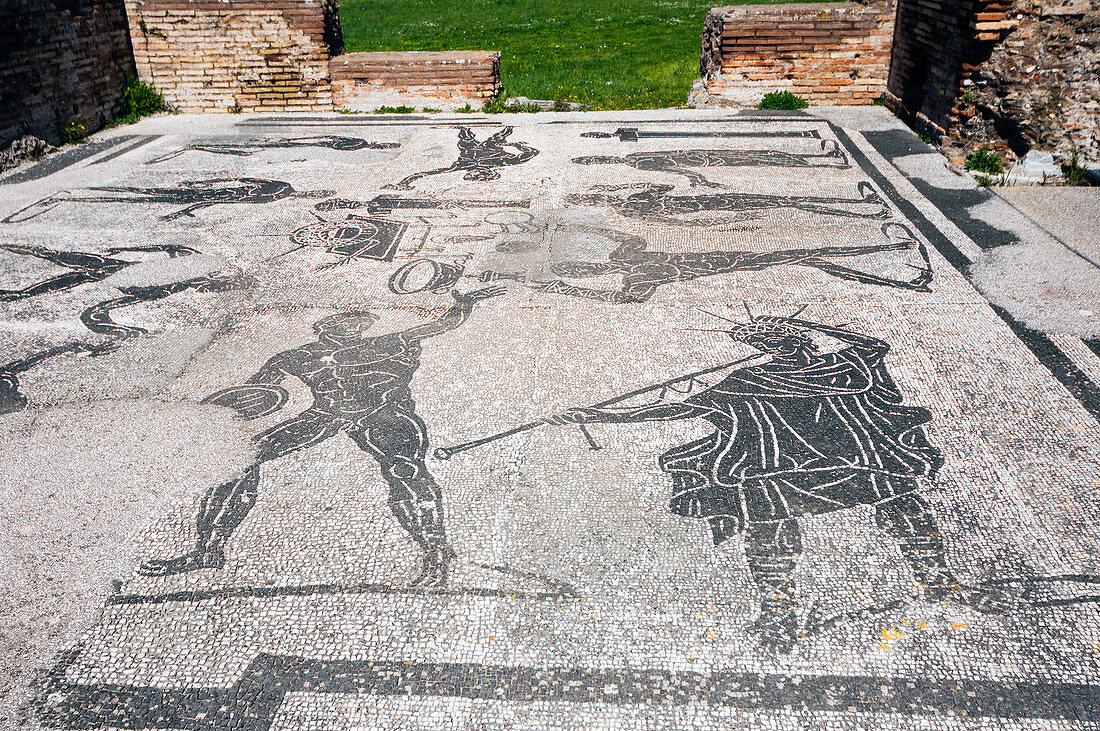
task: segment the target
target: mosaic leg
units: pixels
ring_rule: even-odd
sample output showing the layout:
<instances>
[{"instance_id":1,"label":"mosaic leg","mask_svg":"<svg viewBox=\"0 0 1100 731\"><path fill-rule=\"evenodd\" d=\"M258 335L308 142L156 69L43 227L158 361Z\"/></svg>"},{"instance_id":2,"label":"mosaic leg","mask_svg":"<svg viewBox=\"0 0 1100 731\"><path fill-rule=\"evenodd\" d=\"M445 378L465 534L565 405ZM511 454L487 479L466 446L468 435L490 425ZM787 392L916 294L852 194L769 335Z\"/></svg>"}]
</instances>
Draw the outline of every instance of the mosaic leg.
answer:
<instances>
[{"instance_id":1,"label":"mosaic leg","mask_svg":"<svg viewBox=\"0 0 1100 731\"><path fill-rule=\"evenodd\" d=\"M270 429L255 438L259 446L257 461L247 468L241 476L212 488L204 496L196 522L197 536L195 547L192 551L169 559L152 559L143 561L138 573L149 576L165 576L207 568L220 568L224 563L224 546L254 506L258 493L260 467L263 463L321 442L337 433L342 425L326 414L307 411Z\"/></svg>"},{"instance_id":2,"label":"mosaic leg","mask_svg":"<svg viewBox=\"0 0 1100 731\"><path fill-rule=\"evenodd\" d=\"M768 523L749 523L745 531L745 550L748 564L761 599L761 612L752 628L759 634L762 646L767 650L779 653L789 652L797 639L798 628L797 603L794 598L793 573L802 550L800 529L796 520L787 519Z\"/></svg>"},{"instance_id":3,"label":"mosaic leg","mask_svg":"<svg viewBox=\"0 0 1100 731\"><path fill-rule=\"evenodd\" d=\"M945 550L935 514L923 497L911 492L877 506L876 519L879 526L897 540L902 553L928 598L935 601L948 600L988 613L1005 611L1013 606L1009 598L994 590L963 585L947 564Z\"/></svg>"},{"instance_id":4,"label":"mosaic leg","mask_svg":"<svg viewBox=\"0 0 1100 731\"><path fill-rule=\"evenodd\" d=\"M363 449L373 455L379 463L383 477L390 486L390 507L401 526L424 552L422 569L411 586L443 586L447 583L449 559L454 555L446 541L441 489L428 470L425 460L428 441L424 422L412 412L392 411L375 415L366 427L349 432L349 436Z\"/></svg>"}]
</instances>

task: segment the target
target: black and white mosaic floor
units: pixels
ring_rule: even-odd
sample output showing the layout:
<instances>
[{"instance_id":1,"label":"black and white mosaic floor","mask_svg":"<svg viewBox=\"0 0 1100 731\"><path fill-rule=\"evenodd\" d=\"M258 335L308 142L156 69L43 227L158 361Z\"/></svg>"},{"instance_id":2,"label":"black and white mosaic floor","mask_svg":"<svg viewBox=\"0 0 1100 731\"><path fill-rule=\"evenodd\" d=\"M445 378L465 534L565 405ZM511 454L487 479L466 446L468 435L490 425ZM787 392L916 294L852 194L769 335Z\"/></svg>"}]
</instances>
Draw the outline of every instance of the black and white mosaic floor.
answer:
<instances>
[{"instance_id":1,"label":"black and white mosaic floor","mask_svg":"<svg viewBox=\"0 0 1100 731\"><path fill-rule=\"evenodd\" d=\"M30 551L37 504L80 502L85 491L107 490L101 509L137 514L106 598L25 692L24 723L51 728L238 729L1091 728L1100 726L1099 404L1089 341L1035 332L986 300L965 276L980 247L953 225L856 129L811 115L599 115L238 118L154 120L0 178L1 414L12 551ZM89 506L78 523L50 528L77 545L99 518Z\"/></svg>"}]
</instances>

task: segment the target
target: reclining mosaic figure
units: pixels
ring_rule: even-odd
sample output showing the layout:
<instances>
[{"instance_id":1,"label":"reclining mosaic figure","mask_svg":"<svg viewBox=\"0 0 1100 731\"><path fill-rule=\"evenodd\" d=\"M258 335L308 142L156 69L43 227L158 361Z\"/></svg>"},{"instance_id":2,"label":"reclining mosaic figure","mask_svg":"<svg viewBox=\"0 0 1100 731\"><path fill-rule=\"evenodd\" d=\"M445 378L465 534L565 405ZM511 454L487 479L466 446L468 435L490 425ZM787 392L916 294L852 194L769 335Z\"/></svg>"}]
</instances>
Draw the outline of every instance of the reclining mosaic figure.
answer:
<instances>
[{"instance_id":1,"label":"reclining mosaic figure","mask_svg":"<svg viewBox=\"0 0 1100 731\"><path fill-rule=\"evenodd\" d=\"M0 365L0 414L23 410L29 403L20 389L19 375L47 360L69 354L86 354L94 358L112 352L126 339L148 333L144 328L115 322L112 317L114 310L142 303L154 302L183 291L194 291L202 293L219 292L246 288L253 282L249 276L233 273L219 273L161 285L127 287L119 289L123 295L89 306L80 313L81 322L93 332L111 337L100 343L75 342L43 349L23 358Z\"/></svg>"},{"instance_id":2,"label":"reclining mosaic figure","mask_svg":"<svg viewBox=\"0 0 1100 731\"><path fill-rule=\"evenodd\" d=\"M107 341L98 343L74 342L42 349L25 357L0 365L0 414L23 410L29 402L20 389L19 375L48 360L70 354L85 354L95 357L115 351L124 339L147 333L144 328L115 322L112 317L113 310L141 303L154 302L185 290L206 293L248 288L252 278L236 273L217 273L164 284L120 288L121 295L89 306L81 312L80 320L90 331L111 337ZM124 252L150 252L165 253L171 258L200 253L193 248L172 244L108 248L106 254L74 251L61 251L20 244L0 244L0 248L22 255L34 256L73 270L18 290L0 290L0 301L13 301L74 288L83 284L98 282L139 262L110 256Z\"/></svg>"},{"instance_id":3,"label":"reclining mosaic figure","mask_svg":"<svg viewBox=\"0 0 1100 731\"><path fill-rule=\"evenodd\" d=\"M788 152L769 149L749 149L745 150L725 149L693 149L673 151L630 153L623 157L607 156L588 156L573 158L572 162L580 165L623 164L638 170L650 172L662 172L680 175L688 179L691 186L724 187L720 184L712 182L691 168L758 166L793 168L823 167L848 168L848 160L834 140L823 140L821 144L823 152L818 154Z\"/></svg>"},{"instance_id":4,"label":"reclining mosaic figure","mask_svg":"<svg viewBox=\"0 0 1100 731\"><path fill-rule=\"evenodd\" d=\"M332 195L334 191L324 190L298 192L287 182L245 177L183 181L177 187L143 188L128 186L93 187L89 190L117 194L101 196L73 196L66 191L39 201L3 219L5 223L21 222L35 217L63 203L162 203L186 206L180 210L162 217L162 221L184 217L190 217L198 210L219 204L262 204L289 198L324 198Z\"/></svg>"},{"instance_id":5,"label":"reclining mosaic figure","mask_svg":"<svg viewBox=\"0 0 1100 731\"><path fill-rule=\"evenodd\" d=\"M199 293L221 292L246 289L255 281L247 275L232 272L206 275L176 282L155 285L123 287L119 289L121 296L100 302L85 309L80 316L81 321L90 331L111 336L118 341L149 332L141 327L114 322L112 315L114 310L143 303L154 302L181 292L192 291Z\"/></svg>"},{"instance_id":6,"label":"reclining mosaic figure","mask_svg":"<svg viewBox=\"0 0 1100 731\"><path fill-rule=\"evenodd\" d=\"M662 400L636 407L574 408L544 421L554 424L631 423L701 418L715 427L710 435L667 451L659 460L660 468L672 477L672 513L709 520L715 545L743 533L749 567L760 596L761 610L754 627L767 648L785 653L793 646L801 630L792 574L802 550L798 518L865 505L875 506L877 524L895 539L926 596L934 601L951 600L987 613L1008 608L1007 600L994 588L964 586L948 566L936 516L919 492L921 478L933 478L943 462L940 451L929 442L923 428L932 418L928 409L903 404L904 397L885 367L888 343L844 329L792 318L759 317L721 332L770 356L769 362L732 371L721 381L678 402ZM808 332L817 331L846 344L838 352L821 353Z\"/></svg>"},{"instance_id":7,"label":"reclining mosaic figure","mask_svg":"<svg viewBox=\"0 0 1100 731\"><path fill-rule=\"evenodd\" d=\"M71 289L80 285L100 281L139 262L112 256L124 252L162 252L173 258L198 253L194 248L171 244L113 247L107 248L106 253L55 250L42 247L22 244L0 244L0 249L19 255L32 256L71 270L20 289L0 289L0 302L17 300L49 293Z\"/></svg>"},{"instance_id":8,"label":"reclining mosaic figure","mask_svg":"<svg viewBox=\"0 0 1100 731\"><path fill-rule=\"evenodd\" d=\"M738 251L680 252L647 251L647 241L643 237L603 228L583 226L577 227L605 236L618 244L605 261L567 261L551 264L547 269L551 275L567 279L579 279L609 275L622 275L622 284L618 290L602 290L558 280L528 283L529 287L548 293L561 294L618 304L648 301L661 285L742 271L757 271L779 265L795 265L815 268L837 278L869 284L927 292L933 275L926 247L923 242L918 242L904 224L888 223L881 228L889 243L858 246L840 246L760 252ZM923 262L912 280L895 280L838 264L831 259L916 249ZM515 277L488 272L481 276L486 280Z\"/></svg>"},{"instance_id":9,"label":"reclining mosaic figure","mask_svg":"<svg viewBox=\"0 0 1100 731\"><path fill-rule=\"evenodd\" d=\"M731 192L719 192L689 195L673 195L674 185L646 183L605 186L596 186L598 193L569 194L563 199L566 205L609 206L624 216L652 222L679 225L718 225L730 219L757 217L767 210L788 209L841 217L882 219L890 216L890 208L868 182L861 182L856 186L861 198L845 198L822 196L802 196ZM608 195L617 190L634 190L628 195ZM712 213L721 215L690 218L697 213Z\"/></svg>"},{"instance_id":10,"label":"reclining mosaic figure","mask_svg":"<svg viewBox=\"0 0 1100 731\"><path fill-rule=\"evenodd\" d=\"M397 182L383 187L390 189L411 189L413 182L425 177L463 171L465 180L487 181L501 178L496 168L523 164L539 154L538 150L524 143L507 141L514 128L509 126L493 134L484 141L477 140L470 128L460 128L458 134L459 157L454 163L447 167L412 174ZM518 152L508 152L507 147L513 147Z\"/></svg>"},{"instance_id":11,"label":"reclining mosaic figure","mask_svg":"<svg viewBox=\"0 0 1100 731\"><path fill-rule=\"evenodd\" d=\"M370 338L362 336L379 318L370 311L350 311L329 316L314 323L317 341L275 355L244 385L217 392L203 401L233 408L248 419L274 412L284 404L288 393L277 384L289 377L295 377L311 388L315 400L307 410L255 436L257 459L241 476L210 489L204 497L197 520L197 540L193 550L175 558L145 560L139 571L146 575L167 575L223 566L225 544L256 502L261 464L318 444L342 432L376 460L390 489L389 505L399 523L423 551L422 569L411 586L434 587L446 584L451 551L445 539L442 493L425 463L428 440L426 426L416 412L409 384L420 363L422 340L457 328L467 320L477 302L504 293L503 287L490 287L463 294L452 291L454 302L439 318L403 331Z\"/></svg>"},{"instance_id":12,"label":"reclining mosaic figure","mask_svg":"<svg viewBox=\"0 0 1100 731\"><path fill-rule=\"evenodd\" d=\"M397 149L400 143L388 142L372 142L359 138L330 135L317 136L301 137L278 140L253 140L235 143L195 143L170 152L151 160L146 163L151 165L173 159L187 152L205 152L213 154L240 156L252 156L257 150L308 147L322 147L340 151L352 151L366 149Z\"/></svg>"}]
</instances>

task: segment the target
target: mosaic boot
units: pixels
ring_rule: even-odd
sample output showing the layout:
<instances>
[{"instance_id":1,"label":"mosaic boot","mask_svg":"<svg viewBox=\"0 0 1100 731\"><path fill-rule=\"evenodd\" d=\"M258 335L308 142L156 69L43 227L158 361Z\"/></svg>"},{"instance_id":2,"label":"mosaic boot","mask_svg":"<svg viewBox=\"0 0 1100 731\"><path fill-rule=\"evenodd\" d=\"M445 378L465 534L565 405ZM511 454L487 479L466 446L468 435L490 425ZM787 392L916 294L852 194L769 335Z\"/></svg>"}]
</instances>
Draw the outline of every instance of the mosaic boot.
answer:
<instances>
[{"instance_id":1,"label":"mosaic boot","mask_svg":"<svg viewBox=\"0 0 1100 731\"><path fill-rule=\"evenodd\" d=\"M258 492L259 465L252 465L240 478L224 483L210 490L204 497L197 521L197 541L193 551L168 559L150 559L143 562L137 571L143 576L168 576L208 568L221 568L224 564L224 545L255 504Z\"/></svg>"},{"instance_id":2,"label":"mosaic boot","mask_svg":"<svg viewBox=\"0 0 1100 731\"><path fill-rule=\"evenodd\" d=\"M932 601L951 601L985 613L999 613L1013 608L1017 605L1003 590L986 587L975 587L962 584L947 564L945 550L934 513L924 499L915 494L908 494L878 506L876 518L879 526L897 540L902 553L912 569L917 582L922 586L926 598Z\"/></svg>"},{"instance_id":3,"label":"mosaic boot","mask_svg":"<svg viewBox=\"0 0 1100 731\"><path fill-rule=\"evenodd\" d=\"M758 635L762 648L768 653L785 654L792 650L799 637L798 605L793 595L793 572L802 549L799 529L796 520L790 519L774 523L749 525L745 533L746 558L761 599L760 613L751 630Z\"/></svg>"},{"instance_id":4,"label":"mosaic boot","mask_svg":"<svg viewBox=\"0 0 1100 731\"><path fill-rule=\"evenodd\" d=\"M447 545L444 530L442 507L439 500L423 501L408 499L394 503L394 512L401 524L423 550L422 565L420 573L410 582L409 587L435 588L446 586L449 576L449 563L456 553Z\"/></svg>"}]
</instances>

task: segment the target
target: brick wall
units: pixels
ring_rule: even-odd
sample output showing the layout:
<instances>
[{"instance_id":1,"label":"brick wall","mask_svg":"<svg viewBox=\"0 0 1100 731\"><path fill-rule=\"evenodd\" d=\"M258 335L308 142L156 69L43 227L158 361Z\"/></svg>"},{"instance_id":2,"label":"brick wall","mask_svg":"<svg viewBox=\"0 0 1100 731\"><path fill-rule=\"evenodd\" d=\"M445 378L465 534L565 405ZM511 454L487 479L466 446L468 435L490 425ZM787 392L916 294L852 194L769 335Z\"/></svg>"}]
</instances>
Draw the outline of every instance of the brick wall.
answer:
<instances>
[{"instance_id":1,"label":"brick wall","mask_svg":"<svg viewBox=\"0 0 1100 731\"><path fill-rule=\"evenodd\" d=\"M126 0L137 70L141 77L162 92L169 104L186 111L303 111L332 109L329 61L332 55L344 51L337 11L337 0Z\"/></svg>"},{"instance_id":2,"label":"brick wall","mask_svg":"<svg viewBox=\"0 0 1100 731\"><path fill-rule=\"evenodd\" d=\"M333 58L331 64L334 108L358 111L372 111L382 105L403 105L455 108L470 104L478 107L501 90L498 51L453 51L449 52L398 52L352 53Z\"/></svg>"},{"instance_id":3,"label":"brick wall","mask_svg":"<svg viewBox=\"0 0 1100 731\"><path fill-rule=\"evenodd\" d=\"M3 0L0 4L0 149L19 135L29 133L57 143L59 127L72 123L85 125L92 132L114 115L126 76L133 74L128 33L122 0Z\"/></svg>"},{"instance_id":4,"label":"brick wall","mask_svg":"<svg viewBox=\"0 0 1100 731\"><path fill-rule=\"evenodd\" d=\"M888 84L887 105L900 117L917 127L928 127L927 131L942 134L959 119L955 101L960 97L964 74L977 69L977 65L988 56L993 42L999 40L1007 22L1005 13L1011 0L898 0L898 6L893 58Z\"/></svg>"},{"instance_id":5,"label":"brick wall","mask_svg":"<svg viewBox=\"0 0 1100 731\"><path fill-rule=\"evenodd\" d=\"M957 160L978 145L989 144L1011 159L1033 148L1055 151L1064 162L1075 153L1091 163L1100 159L1100 4L1095 0L900 0L887 104L902 119L939 137Z\"/></svg>"},{"instance_id":6,"label":"brick wall","mask_svg":"<svg viewBox=\"0 0 1100 731\"><path fill-rule=\"evenodd\" d=\"M701 77L693 91L692 103L756 105L765 93L785 89L814 104L833 105L869 104L885 92L893 30L894 5L891 0L881 0L864 4L851 2L736 6L712 9L707 16L702 40Z\"/></svg>"}]
</instances>

